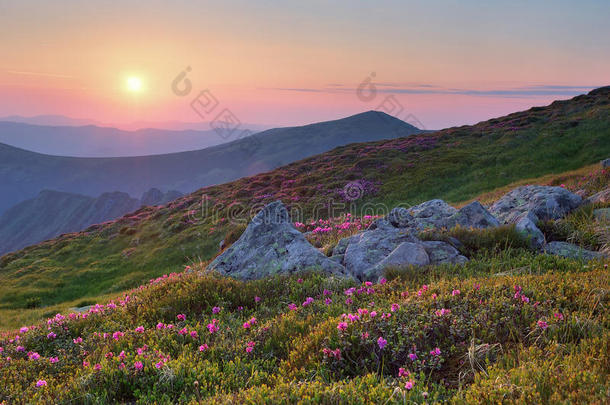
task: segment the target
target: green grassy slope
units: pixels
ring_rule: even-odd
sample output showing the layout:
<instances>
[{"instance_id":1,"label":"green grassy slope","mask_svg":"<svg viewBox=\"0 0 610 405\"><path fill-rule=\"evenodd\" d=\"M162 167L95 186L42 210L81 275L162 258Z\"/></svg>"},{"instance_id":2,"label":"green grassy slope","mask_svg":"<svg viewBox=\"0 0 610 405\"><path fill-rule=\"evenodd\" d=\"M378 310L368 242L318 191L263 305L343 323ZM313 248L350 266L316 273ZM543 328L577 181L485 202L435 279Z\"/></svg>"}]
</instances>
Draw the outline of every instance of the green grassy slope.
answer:
<instances>
[{"instance_id":1,"label":"green grassy slope","mask_svg":"<svg viewBox=\"0 0 610 405\"><path fill-rule=\"evenodd\" d=\"M185 264L210 259L218 252L218 244L234 226L226 217L247 217L262 204L279 198L293 208L300 207L306 215L329 216L328 210L314 210L331 202L346 203L342 190L350 182L358 185L363 197L357 201L357 209L368 203L383 203L390 207L402 203L414 204L431 198L443 198L450 202L459 202L518 180L576 169L610 156L610 88L605 87L567 101L558 101L546 107L539 107L477 124L391 140L344 146L266 173L217 186L207 187L160 208L145 208L111 223L91 227L86 231L61 237L0 258L0 281L4 293L0 298L1 325L9 323L8 316L24 316L23 310L29 306L75 305L105 294L112 294L134 286L149 278L182 268ZM205 195L208 207L214 208L216 215L202 215L202 199ZM57 308L37 309L36 316L45 315Z\"/></svg>"}]
</instances>

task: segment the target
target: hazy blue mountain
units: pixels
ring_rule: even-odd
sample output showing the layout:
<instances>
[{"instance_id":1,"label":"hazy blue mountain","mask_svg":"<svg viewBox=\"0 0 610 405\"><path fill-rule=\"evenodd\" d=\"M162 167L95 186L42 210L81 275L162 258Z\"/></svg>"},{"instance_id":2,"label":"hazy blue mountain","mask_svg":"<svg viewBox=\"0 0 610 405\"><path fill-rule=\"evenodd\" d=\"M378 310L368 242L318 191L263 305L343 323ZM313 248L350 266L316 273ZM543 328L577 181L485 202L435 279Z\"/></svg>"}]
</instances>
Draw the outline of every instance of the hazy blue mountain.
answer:
<instances>
[{"instance_id":1,"label":"hazy blue mountain","mask_svg":"<svg viewBox=\"0 0 610 405\"><path fill-rule=\"evenodd\" d=\"M154 187L166 190L177 190L184 193L191 192L204 186L226 182L265 171L351 143L397 138L420 132L416 127L381 112L370 111L342 119L303 126L273 129L227 143L200 150L152 156L109 158L85 158L50 156L0 144L0 213L21 201L35 197L42 189L48 189L94 196L110 190L123 191L133 196L138 195Z\"/></svg>"},{"instance_id":2,"label":"hazy blue mountain","mask_svg":"<svg viewBox=\"0 0 610 405\"><path fill-rule=\"evenodd\" d=\"M184 195L174 189L164 192L156 188L152 188L144 193L139 201L122 192L107 192L96 198L79 194L45 190L41 191L35 198L20 202L6 211L0 218L0 255L15 250L67 233L80 231L91 225L100 223L118 218L144 205L153 206L165 204Z\"/></svg>"},{"instance_id":3,"label":"hazy blue mountain","mask_svg":"<svg viewBox=\"0 0 610 405\"><path fill-rule=\"evenodd\" d=\"M46 126L4 121L0 123L0 142L5 144L40 153L51 155L83 157L120 157L152 155L197 150L227 142L213 130L209 129L204 131L188 130L177 131L158 129L142 129L135 131L126 131L115 128L91 125L81 126Z\"/></svg>"},{"instance_id":4,"label":"hazy blue mountain","mask_svg":"<svg viewBox=\"0 0 610 405\"><path fill-rule=\"evenodd\" d=\"M127 193L117 192L105 193L96 198L71 193L43 190L35 198L21 202L8 210L0 217L0 255L15 250L55 237L61 234L79 231L91 225L118 218L140 207L140 201L130 197Z\"/></svg>"}]
</instances>

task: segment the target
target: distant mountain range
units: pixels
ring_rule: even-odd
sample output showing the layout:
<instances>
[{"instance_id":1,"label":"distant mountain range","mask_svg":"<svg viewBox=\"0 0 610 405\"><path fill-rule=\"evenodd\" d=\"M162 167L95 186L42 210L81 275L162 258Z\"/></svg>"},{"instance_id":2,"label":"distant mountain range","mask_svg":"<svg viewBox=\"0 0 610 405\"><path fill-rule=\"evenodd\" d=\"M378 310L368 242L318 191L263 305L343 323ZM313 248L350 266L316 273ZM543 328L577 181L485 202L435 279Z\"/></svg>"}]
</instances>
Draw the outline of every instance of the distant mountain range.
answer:
<instances>
[{"instance_id":1,"label":"distant mountain range","mask_svg":"<svg viewBox=\"0 0 610 405\"><path fill-rule=\"evenodd\" d=\"M91 119L81 118L75 118L59 115L47 114L27 117L18 115L13 115L0 117L0 121L5 121L44 126L84 126L113 127L128 131L134 131L151 128L178 131L192 130L197 131L206 131L210 130L210 123L205 121L193 122L171 121L138 121L127 123L116 123L102 122ZM269 128L272 126L249 123L242 123L242 127L258 132Z\"/></svg>"},{"instance_id":2,"label":"distant mountain range","mask_svg":"<svg viewBox=\"0 0 610 405\"><path fill-rule=\"evenodd\" d=\"M175 131L160 129L143 129L135 131L126 131L115 128L90 125L84 126L61 126L35 125L23 123L0 121L0 142L5 144L35 152L49 155L79 157L121 157L154 155L197 150L227 142L212 129L202 131L190 130Z\"/></svg>"},{"instance_id":3,"label":"distant mountain range","mask_svg":"<svg viewBox=\"0 0 610 405\"><path fill-rule=\"evenodd\" d=\"M35 198L24 201L7 210L0 218L0 255L55 237L61 234L79 231L93 224L97 224L120 217L139 208L144 205L149 206L164 204L183 195L175 190L164 193L154 188L144 193L140 200L130 197L127 193L119 192L104 193L96 198L77 194L46 190L41 191Z\"/></svg>"},{"instance_id":4,"label":"distant mountain range","mask_svg":"<svg viewBox=\"0 0 610 405\"><path fill-rule=\"evenodd\" d=\"M272 129L231 142L195 151L138 157L96 158L61 157L37 153L0 143L0 213L19 202L33 198L42 190L48 189L91 196L97 196L108 191L119 191L138 196L153 187L184 192L190 192L207 185L218 184L269 170L300 159L328 151L336 147L352 143L398 138L421 132L416 127L381 112L370 111L342 119L297 127Z\"/></svg>"}]
</instances>

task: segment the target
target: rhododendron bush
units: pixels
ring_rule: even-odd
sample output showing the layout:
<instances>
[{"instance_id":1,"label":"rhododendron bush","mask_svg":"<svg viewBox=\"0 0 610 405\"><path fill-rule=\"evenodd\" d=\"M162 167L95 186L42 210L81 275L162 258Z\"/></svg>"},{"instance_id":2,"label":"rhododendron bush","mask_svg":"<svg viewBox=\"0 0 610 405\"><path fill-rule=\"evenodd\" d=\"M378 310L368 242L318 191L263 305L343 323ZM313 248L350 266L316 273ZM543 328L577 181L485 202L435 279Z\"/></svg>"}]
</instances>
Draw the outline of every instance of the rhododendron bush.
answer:
<instances>
[{"instance_id":1,"label":"rhododendron bush","mask_svg":"<svg viewBox=\"0 0 610 405\"><path fill-rule=\"evenodd\" d=\"M182 403L278 402L280 398L309 398L306 402L364 403L449 400L475 402L506 388L491 381L501 372L509 373L538 398L578 398L579 393L602 400L606 394L608 353L595 351L600 360L584 371L576 367L576 358L589 362L585 346L597 339L597 346L609 345L607 309L608 271L604 263L583 263L543 255L534 257L524 252L504 257L504 265L517 267L524 259L531 263L530 274L488 276L475 260L464 267L442 266L435 273L398 271L377 283L333 279L314 273L244 282L199 272L199 265L186 272L161 277L113 301L96 305L81 313L56 314L43 324L25 326L0 336L0 399L7 402L143 402ZM545 353L556 353L558 345L569 352L563 372L565 379L552 388L535 382L544 378ZM528 349L526 357L534 366L531 381L519 376L514 358ZM581 382L574 394L570 381ZM524 398L512 392L517 403Z\"/></svg>"}]
</instances>

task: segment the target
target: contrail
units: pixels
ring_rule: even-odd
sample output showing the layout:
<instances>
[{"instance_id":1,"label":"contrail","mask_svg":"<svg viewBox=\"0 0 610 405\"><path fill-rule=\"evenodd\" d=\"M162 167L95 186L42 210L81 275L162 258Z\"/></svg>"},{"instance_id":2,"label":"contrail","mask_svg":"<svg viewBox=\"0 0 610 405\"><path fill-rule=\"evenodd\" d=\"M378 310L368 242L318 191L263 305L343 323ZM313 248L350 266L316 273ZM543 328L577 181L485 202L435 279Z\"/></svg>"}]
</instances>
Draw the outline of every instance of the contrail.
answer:
<instances>
[{"instance_id":1,"label":"contrail","mask_svg":"<svg viewBox=\"0 0 610 405\"><path fill-rule=\"evenodd\" d=\"M20 75L41 76L49 77L64 78L73 78L73 76L59 74L51 73L40 72L22 71L16 71L8 70L7 73L11 74Z\"/></svg>"}]
</instances>

